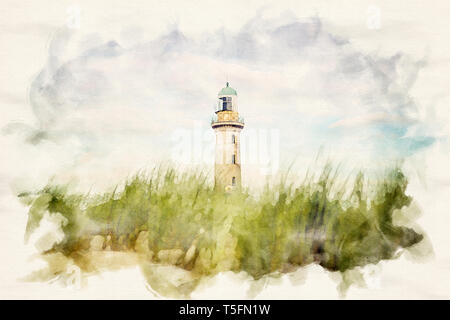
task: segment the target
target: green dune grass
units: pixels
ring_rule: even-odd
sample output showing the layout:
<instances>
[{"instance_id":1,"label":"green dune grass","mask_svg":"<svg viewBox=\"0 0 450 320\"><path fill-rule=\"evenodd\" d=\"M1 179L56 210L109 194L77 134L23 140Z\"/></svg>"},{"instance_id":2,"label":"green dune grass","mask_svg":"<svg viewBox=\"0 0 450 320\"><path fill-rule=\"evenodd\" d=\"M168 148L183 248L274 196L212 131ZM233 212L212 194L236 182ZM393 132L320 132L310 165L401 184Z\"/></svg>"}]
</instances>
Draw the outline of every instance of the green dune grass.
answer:
<instances>
[{"instance_id":1,"label":"green dune grass","mask_svg":"<svg viewBox=\"0 0 450 320\"><path fill-rule=\"evenodd\" d=\"M394 258L399 248L407 248L421 241L423 236L411 229L393 224L393 212L408 207L412 200L405 192L408 181L399 168L392 169L376 181L370 181L361 173L343 182L338 179L337 171L328 164L319 175L306 177L303 181L288 183L286 178L272 186L267 185L257 196L246 190L230 193L216 192L204 173L181 173L174 169L161 169L146 173L139 173L125 183L122 189L98 195L68 193L68 187L49 185L34 194L20 194L21 199L29 199L28 223L26 227L26 239L34 232L46 212L63 216L62 230L65 238L42 254L47 255L58 253L71 258L83 269L93 271L87 262L85 253L90 251L94 236L101 240L99 250L118 252L138 252L143 265L153 264L172 265L187 271L198 279L225 271L246 272L256 279L277 272L286 273L311 263L317 263L327 270L344 272L355 267Z\"/></svg>"}]
</instances>

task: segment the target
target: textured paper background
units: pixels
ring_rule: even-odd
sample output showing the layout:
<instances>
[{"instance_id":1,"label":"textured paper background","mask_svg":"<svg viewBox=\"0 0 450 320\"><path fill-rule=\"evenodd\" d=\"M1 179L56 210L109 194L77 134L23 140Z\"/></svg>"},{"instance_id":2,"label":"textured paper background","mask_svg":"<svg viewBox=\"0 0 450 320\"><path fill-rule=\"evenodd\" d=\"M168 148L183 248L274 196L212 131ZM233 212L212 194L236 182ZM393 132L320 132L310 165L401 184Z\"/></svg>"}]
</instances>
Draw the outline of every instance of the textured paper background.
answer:
<instances>
[{"instance_id":1,"label":"textured paper background","mask_svg":"<svg viewBox=\"0 0 450 320\"><path fill-rule=\"evenodd\" d=\"M364 51L375 51L389 56L400 50L417 58L427 56L428 62L412 92L424 105L434 105L436 117L448 120L450 99L448 89L450 69L449 52L450 27L448 22L449 6L447 1L337 1L278 1L271 3L262 1L58 1L2 1L0 13L0 59L1 63L0 88L1 128L12 121L34 122L27 95L31 80L47 60L49 40L56 29L68 23L68 8L81 8L80 30L96 31L111 38L121 34L123 24L130 20L146 29L143 39L150 39L166 29L168 24L176 24L185 32L193 35L224 25L231 30L236 30L261 7L265 7L268 14L276 16L290 10L300 17L318 16L334 24L336 32L348 37L354 46ZM375 273L368 288L350 288L347 298L359 299L424 298L450 298L450 276L449 227L450 217L448 210L450 191L448 121L438 142L423 153L408 160L406 165L412 174L408 193L414 197L424 213L417 221L429 237L435 254L424 262L411 261L406 254L396 261L381 262L382 268L371 268ZM16 141L7 136L0 136L1 159L0 178L0 297L4 299L21 298L47 298L51 299L70 298L126 298L149 299L154 298L145 287L145 282L137 268L108 273L90 279L87 287L81 290L43 283L25 283L18 280L40 264L29 257L36 251L32 245L24 246L23 239L27 209L18 202L13 193L16 179L39 179L51 170L51 162L46 167L20 172L18 164L25 160L17 150ZM321 267L311 266L306 269L306 283L294 286L285 278L275 282L270 281L258 298L287 299L337 298L336 284ZM207 288L195 291L194 298L244 298L248 283L233 275L221 275ZM367 27L367 11L371 4L381 9L381 28L373 31Z\"/></svg>"}]
</instances>

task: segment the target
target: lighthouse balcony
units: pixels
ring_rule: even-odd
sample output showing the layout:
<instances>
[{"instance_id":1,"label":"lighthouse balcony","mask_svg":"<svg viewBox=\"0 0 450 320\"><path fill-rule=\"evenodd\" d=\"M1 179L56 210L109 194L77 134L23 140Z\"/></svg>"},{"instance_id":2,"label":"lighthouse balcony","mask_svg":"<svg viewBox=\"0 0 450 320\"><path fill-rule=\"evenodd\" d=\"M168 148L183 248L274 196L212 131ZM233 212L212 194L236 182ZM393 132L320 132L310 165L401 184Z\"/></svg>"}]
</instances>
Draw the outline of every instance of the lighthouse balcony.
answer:
<instances>
[{"instance_id":1,"label":"lighthouse balcony","mask_svg":"<svg viewBox=\"0 0 450 320\"><path fill-rule=\"evenodd\" d=\"M216 115L214 115L211 120L211 125L213 129L216 128L225 126L229 126L243 129L245 123L243 117L239 117L227 118L219 117Z\"/></svg>"}]
</instances>

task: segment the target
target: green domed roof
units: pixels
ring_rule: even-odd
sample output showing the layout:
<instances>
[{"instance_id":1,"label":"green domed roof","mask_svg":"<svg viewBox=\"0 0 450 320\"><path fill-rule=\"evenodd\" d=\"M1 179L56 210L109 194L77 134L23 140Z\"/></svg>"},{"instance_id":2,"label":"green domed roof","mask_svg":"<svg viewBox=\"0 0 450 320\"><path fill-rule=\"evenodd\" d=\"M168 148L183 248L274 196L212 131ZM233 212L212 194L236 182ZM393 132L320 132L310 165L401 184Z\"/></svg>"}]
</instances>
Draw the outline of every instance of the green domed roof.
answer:
<instances>
[{"instance_id":1,"label":"green domed roof","mask_svg":"<svg viewBox=\"0 0 450 320\"><path fill-rule=\"evenodd\" d=\"M222 88L220 92L219 91L218 96L225 95L236 95L237 97L237 93L236 90L230 87L228 81L226 84L226 87Z\"/></svg>"}]
</instances>

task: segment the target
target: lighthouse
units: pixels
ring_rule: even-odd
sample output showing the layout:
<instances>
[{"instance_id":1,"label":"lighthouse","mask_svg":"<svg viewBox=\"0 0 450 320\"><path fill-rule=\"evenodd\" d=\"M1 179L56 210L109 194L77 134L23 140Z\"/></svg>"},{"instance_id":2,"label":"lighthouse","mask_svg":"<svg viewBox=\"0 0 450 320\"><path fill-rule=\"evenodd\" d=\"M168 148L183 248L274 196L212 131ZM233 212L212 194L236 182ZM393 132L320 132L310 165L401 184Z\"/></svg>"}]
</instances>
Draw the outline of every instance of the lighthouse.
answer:
<instances>
[{"instance_id":1,"label":"lighthouse","mask_svg":"<svg viewBox=\"0 0 450 320\"><path fill-rule=\"evenodd\" d=\"M240 145L240 132L244 127L244 121L239 116L236 90L229 86L228 81L225 87L220 90L218 94L218 102L216 111L211 123L211 125L215 132L216 137L215 160L215 188L220 190L229 191L241 188L241 168Z\"/></svg>"}]
</instances>

